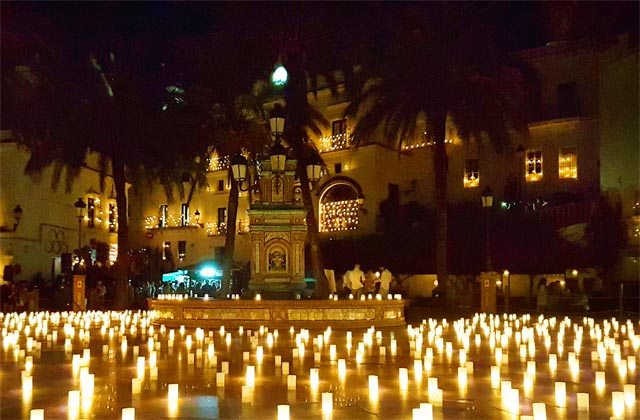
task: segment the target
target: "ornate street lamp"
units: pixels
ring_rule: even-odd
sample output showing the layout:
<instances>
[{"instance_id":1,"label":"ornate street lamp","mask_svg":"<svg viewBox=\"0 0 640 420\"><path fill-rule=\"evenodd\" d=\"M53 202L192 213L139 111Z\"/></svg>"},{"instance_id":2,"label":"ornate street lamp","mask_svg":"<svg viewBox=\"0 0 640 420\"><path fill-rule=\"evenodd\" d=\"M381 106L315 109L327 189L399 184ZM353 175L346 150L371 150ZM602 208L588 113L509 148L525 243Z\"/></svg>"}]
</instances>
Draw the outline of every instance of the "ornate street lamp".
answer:
<instances>
[{"instance_id":1,"label":"ornate street lamp","mask_svg":"<svg viewBox=\"0 0 640 420\"><path fill-rule=\"evenodd\" d=\"M306 168L307 176L309 181L313 184L319 181L322 176L322 162L319 156L315 152L307 161Z\"/></svg>"},{"instance_id":2,"label":"ornate street lamp","mask_svg":"<svg viewBox=\"0 0 640 420\"><path fill-rule=\"evenodd\" d=\"M22 217L23 211L20 205L16 205L13 210L13 214L15 221L13 229L14 233L15 232L19 224Z\"/></svg>"},{"instance_id":3,"label":"ornate street lamp","mask_svg":"<svg viewBox=\"0 0 640 420\"><path fill-rule=\"evenodd\" d=\"M287 84L288 80L288 73L285 67L281 64L277 64L272 73L271 77L271 81L274 86L279 88L283 87Z\"/></svg>"},{"instance_id":4,"label":"ornate street lamp","mask_svg":"<svg viewBox=\"0 0 640 420\"><path fill-rule=\"evenodd\" d=\"M490 247L490 229L489 227L490 217L489 217L491 209L493 205L493 196L492 191L488 185L483 192L481 198L482 205L485 210L485 227L486 249L486 269L489 273L492 269L492 265Z\"/></svg>"},{"instance_id":5,"label":"ornate street lamp","mask_svg":"<svg viewBox=\"0 0 640 420\"><path fill-rule=\"evenodd\" d=\"M200 219L201 213L198 211L200 210L196 210L194 214L194 218L197 226L200 226Z\"/></svg>"},{"instance_id":6,"label":"ornate street lamp","mask_svg":"<svg viewBox=\"0 0 640 420\"><path fill-rule=\"evenodd\" d=\"M287 156L287 151L285 147L281 144L279 140L276 140L275 144L271 148L269 154L270 161L271 165L271 171L275 173L277 177L284 172Z\"/></svg>"},{"instance_id":7,"label":"ornate street lamp","mask_svg":"<svg viewBox=\"0 0 640 420\"><path fill-rule=\"evenodd\" d=\"M83 198L78 198L78 200L74 203L74 207L76 212L76 216L78 220L78 230L79 234L78 243L78 249L82 248L81 247L81 231L82 221L84 217L85 210L87 206L82 199Z\"/></svg>"}]
</instances>

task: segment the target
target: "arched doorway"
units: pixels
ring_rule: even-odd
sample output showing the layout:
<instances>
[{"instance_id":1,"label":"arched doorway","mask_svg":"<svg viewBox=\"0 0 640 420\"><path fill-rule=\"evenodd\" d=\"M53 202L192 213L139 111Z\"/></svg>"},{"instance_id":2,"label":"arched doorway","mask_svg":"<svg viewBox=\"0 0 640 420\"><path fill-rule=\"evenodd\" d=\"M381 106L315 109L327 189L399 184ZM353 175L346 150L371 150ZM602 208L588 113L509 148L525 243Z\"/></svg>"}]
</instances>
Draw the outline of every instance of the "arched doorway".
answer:
<instances>
[{"instance_id":1,"label":"arched doorway","mask_svg":"<svg viewBox=\"0 0 640 420\"><path fill-rule=\"evenodd\" d=\"M357 229L359 221L359 198L358 188L352 183L346 180L341 180L329 184L321 191L319 202L319 228L320 232L333 232L354 230Z\"/></svg>"}]
</instances>

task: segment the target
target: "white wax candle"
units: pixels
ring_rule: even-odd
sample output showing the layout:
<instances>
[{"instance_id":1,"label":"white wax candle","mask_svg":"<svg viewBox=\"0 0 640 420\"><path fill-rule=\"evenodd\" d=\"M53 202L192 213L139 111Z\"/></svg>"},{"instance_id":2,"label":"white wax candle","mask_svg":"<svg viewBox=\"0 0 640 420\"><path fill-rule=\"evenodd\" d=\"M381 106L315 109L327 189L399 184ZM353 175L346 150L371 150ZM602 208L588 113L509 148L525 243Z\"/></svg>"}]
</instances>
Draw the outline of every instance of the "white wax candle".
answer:
<instances>
[{"instance_id":1,"label":"white wax candle","mask_svg":"<svg viewBox=\"0 0 640 420\"><path fill-rule=\"evenodd\" d=\"M587 393L577 393L577 407L578 411L589 411L589 394Z\"/></svg>"},{"instance_id":2,"label":"white wax candle","mask_svg":"<svg viewBox=\"0 0 640 420\"><path fill-rule=\"evenodd\" d=\"M33 409L31 410L30 411L30 420L44 420L44 409Z\"/></svg>"},{"instance_id":3,"label":"white wax candle","mask_svg":"<svg viewBox=\"0 0 640 420\"><path fill-rule=\"evenodd\" d=\"M291 375L291 374L287 376L287 389L290 390L295 390L296 388L296 375Z\"/></svg>"},{"instance_id":4,"label":"white wax candle","mask_svg":"<svg viewBox=\"0 0 640 420\"><path fill-rule=\"evenodd\" d=\"M289 373L289 362L282 362L281 366L282 374L284 375L288 375Z\"/></svg>"},{"instance_id":5,"label":"white wax candle","mask_svg":"<svg viewBox=\"0 0 640 420\"><path fill-rule=\"evenodd\" d=\"M333 407L333 394L330 392L326 392L322 393L322 406L321 404L322 410L322 414L325 415L329 415L332 413Z\"/></svg>"},{"instance_id":6,"label":"white wax candle","mask_svg":"<svg viewBox=\"0 0 640 420\"><path fill-rule=\"evenodd\" d=\"M289 420L290 418L290 410L289 405L278 405L277 408L277 420Z\"/></svg>"},{"instance_id":7,"label":"white wax candle","mask_svg":"<svg viewBox=\"0 0 640 420\"><path fill-rule=\"evenodd\" d=\"M555 397L556 405L560 407L566 407L566 383L564 382L555 382Z\"/></svg>"},{"instance_id":8,"label":"white wax candle","mask_svg":"<svg viewBox=\"0 0 640 420\"><path fill-rule=\"evenodd\" d=\"M224 387L225 385L225 378L226 374L223 372L217 372L216 375L216 386L220 387Z\"/></svg>"},{"instance_id":9,"label":"white wax candle","mask_svg":"<svg viewBox=\"0 0 640 420\"><path fill-rule=\"evenodd\" d=\"M135 420L135 408L131 407L127 407L122 409L121 419L124 420Z\"/></svg>"},{"instance_id":10,"label":"white wax candle","mask_svg":"<svg viewBox=\"0 0 640 420\"><path fill-rule=\"evenodd\" d=\"M546 407L545 403L534 403L532 404L533 412L533 419L536 420L547 420L546 411Z\"/></svg>"},{"instance_id":11,"label":"white wax candle","mask_svg":"<svg viewBox=\"0 0 640 420\"><path fill-rule=\"evenodd\" d=\"M131 382L132 382L132 394L140 394L141 392L141 382L140 378L133 378Z\"/></svg>"},{"instance_id":12,"label":"white wax candle","mask_svg":"<svg viewBox=\"0 0 640 420\"><path fill-rule=\"evenodd\" d=\"M612 412L614 417L622 418L624 415L625 408L624 393L615 390L612 394Z\"/></svg>"}]
</instances>

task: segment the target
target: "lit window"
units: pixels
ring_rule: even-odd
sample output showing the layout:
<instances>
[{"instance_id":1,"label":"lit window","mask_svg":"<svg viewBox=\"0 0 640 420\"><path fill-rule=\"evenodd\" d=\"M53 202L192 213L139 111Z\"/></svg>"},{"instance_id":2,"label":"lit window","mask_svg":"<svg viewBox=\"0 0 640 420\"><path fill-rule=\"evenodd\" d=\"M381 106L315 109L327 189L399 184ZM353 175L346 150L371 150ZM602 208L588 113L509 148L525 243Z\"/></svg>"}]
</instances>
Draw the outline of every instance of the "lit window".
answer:
<instances>
[{"instance_id":1,"label":"lit window","mask_svg":"<svg viewBox=\"0 0 640 420\"><path fill-rule=\"evenodd\" d=\"M178 241L178 258L180 261L184 261L186 257L186 241Z\"/></svg>"},{"instance_id":2,"label":"lit window","mask_svg":"<svg viewBox=\"0 0 640 420\"><path fill-rule=\"evenodd\" d=\"M320 140L320 149L324 152L349 148L351 144L348 133L347 123L346 119L332 121L332 132L330 136L322 137Z\"/></svg>"},{"instance_id":3,"label":"lit window","mask_svg":"<svg viewBox=\"0 0 640 420\"><path fill-rule=\"evenodd\" d=\"M163 244L162 255L162 259L165 260L170 260L171 258L171 242L167 241L166 240Z\"/></svg>"},{"instance_id":4,"label":"lit window","mask_svg":"<svg viewBox=\"0 0 640 420\"><path fill-rule=\"evenodd\" d=\"M577 153L575 147L569 147L560 149L559 156L559 178L564 179L570 178L577 179Z\"/></svg>"},{"instance_id":5,"label":"lit window","mask_svg":"<svg viewBox=\"0 0 640 420\"><path fill-rule=\"evenodd\" d=\"M463 183L465 188L479 187L479 168L478 159L467 159L465 162L464 174L464 178Z\"/></svg>"},{"instance_id":6,"label":"lit window","mask_svg":"<svg viewBox=\"0 0 640 420\"><path fill-rule=\"evenodd\" d=\"M109 255L108 260L109 258L109 264L112 265L117 261L118 248L118 244L116 243L112 243L109 247Z\"/></svg>"},{"instance_id":7,"label":"lit window","mask_svg":"<svg viewBox=\"0 0 640 420\"><path fill-rule=\"evenodd\" d=\"M95 202L94 198L88 198L87 201L87 226L91 228L95 227L95 217L96 213L95 208Z\"/></svg>"},{"instance_id":8,"label":"lit window","mask_svg":"<svg viewBox=\"0 0 640 420\"><path fill-rule=\"evenodd\" d=\"M109 232L116 232L116 207L114 203L109 203L109 211L108 218L109 228Z\"/></svg>"},{"instance_id":9,"label":"lit window","mask_svg":"<svg viewBox=\"0 0 640 420\"><path fill-rule=\"evenodd\" d=\"M218 222L217 229L217 233L220 234L226 233L226 223L227 209L225 208L218 208L217 212Z\"/></svg>"},{"instance_id":10,"label":"lit window","mask_svg":"<svg viewBox=\"0 0 640 420\"><path fill-rule=\"evenodd\" d=\"M188 226L189 224L189 206L187 203L183 203L181 207L181 226Z\"/></svg>"},{"instance_id":11,"label":"lit window","mask_svg":"<svg viewBox=\"0 0 640 420\"><path fill-rule=\"evenodd\" d=\"M160 228L167 227L168 217L168 205L164 204L160 206L160 214L158 222L158 227Z\"/></svg>"},{"instance_id":12,"label":"lit window","mask_svg":"<svg viewBox=\"0 0 640 420\"><path fill-rule=\"evenodd\" d=\"M527 151L526 160L526 168L525 177L527 182L533 182L541 180L543 175L543 163L542 152L538 150Z\"/></svg>"},{"instance_id":13,"label":"lit window","mask_svg":"<svg viewBox=\"0 0 640 420\"><path fill-rule=\"evenodd\" d=\"M358 194L352 186L347 184L337 184L328 188L321 196L319 210L320 232L331 232L351 230L357 229L359 221L359 213L360 207L358 198Z\"/></svg>"}]
</instances>

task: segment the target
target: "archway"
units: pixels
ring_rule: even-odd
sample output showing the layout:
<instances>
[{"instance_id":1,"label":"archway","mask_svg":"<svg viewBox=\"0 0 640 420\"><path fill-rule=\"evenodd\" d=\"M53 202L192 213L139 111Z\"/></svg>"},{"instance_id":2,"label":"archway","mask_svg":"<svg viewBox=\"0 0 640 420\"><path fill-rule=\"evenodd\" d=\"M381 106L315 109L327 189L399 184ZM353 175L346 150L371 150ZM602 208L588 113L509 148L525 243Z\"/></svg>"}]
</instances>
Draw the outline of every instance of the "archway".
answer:
<instances>
[{"instance_id":1,"label":"archway","mask_svg":"<svg viewBox=\"0 0 640 420\"><path fill-rule=\"evenodd\" d=\"M329 184L321 191L319 202L319 228L320 232L332 232L353 230L357 229L359 221L359 195L358 188L352 183L346 180L341 180Z\"/></svg>"}]
</instances>

